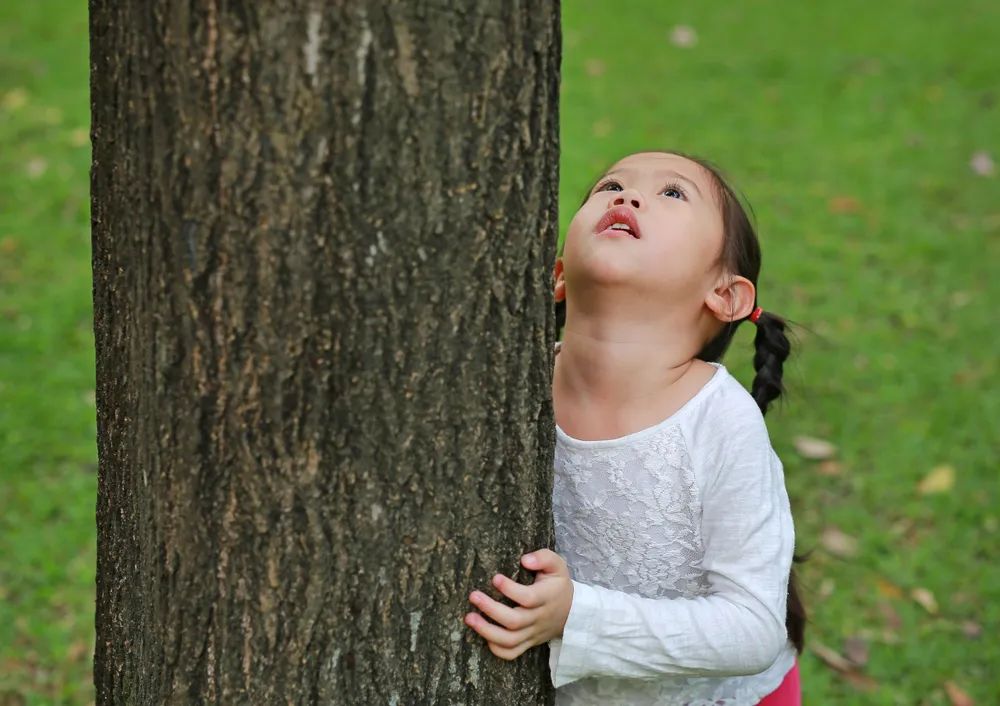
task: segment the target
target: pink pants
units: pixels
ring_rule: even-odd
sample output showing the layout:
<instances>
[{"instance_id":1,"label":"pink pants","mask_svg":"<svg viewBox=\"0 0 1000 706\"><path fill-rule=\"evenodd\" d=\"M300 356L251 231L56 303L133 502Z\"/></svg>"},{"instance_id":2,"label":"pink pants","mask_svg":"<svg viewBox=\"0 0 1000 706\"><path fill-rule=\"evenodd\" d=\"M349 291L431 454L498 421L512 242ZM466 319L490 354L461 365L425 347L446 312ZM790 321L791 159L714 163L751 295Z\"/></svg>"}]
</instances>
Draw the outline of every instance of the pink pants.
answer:
<instances>
[{"instance_id":1,"label":"pink pants","mask_svg":"<svg viewBox=\"0 0 1000 706\"><path fill-rule=\"evenodd\" d=\"M766 696L759 702L759 706L801 706L801 694L798 661L789 671L782 682L776 690Z\"/></svg>"}]
</instances>

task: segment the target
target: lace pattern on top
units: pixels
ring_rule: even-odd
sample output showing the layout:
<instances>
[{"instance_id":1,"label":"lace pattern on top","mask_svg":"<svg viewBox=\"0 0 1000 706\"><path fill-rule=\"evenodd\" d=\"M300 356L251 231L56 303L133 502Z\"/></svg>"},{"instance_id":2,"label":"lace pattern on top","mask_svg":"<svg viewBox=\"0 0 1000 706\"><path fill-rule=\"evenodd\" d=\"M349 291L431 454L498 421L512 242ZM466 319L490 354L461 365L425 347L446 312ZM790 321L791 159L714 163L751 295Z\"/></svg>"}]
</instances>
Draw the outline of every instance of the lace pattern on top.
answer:
<instances>
[{"instance_id":1,"label":"lace pattern on top","mask_svg":"<svg viewBox=\"0 0 1000 706\"><path fill-rule=\"evenodd\" d=\"M628 447L604 449L600 455L568 449L564 442L557 441L559 460L554 477L553 509L557 552L564 556L575 580L650 597L671 597L705 595L710 587L698 565L703 552L700 530L700 504L695 480L680 430L670 425L661 432Z\"/></svg>"}]
</instances>

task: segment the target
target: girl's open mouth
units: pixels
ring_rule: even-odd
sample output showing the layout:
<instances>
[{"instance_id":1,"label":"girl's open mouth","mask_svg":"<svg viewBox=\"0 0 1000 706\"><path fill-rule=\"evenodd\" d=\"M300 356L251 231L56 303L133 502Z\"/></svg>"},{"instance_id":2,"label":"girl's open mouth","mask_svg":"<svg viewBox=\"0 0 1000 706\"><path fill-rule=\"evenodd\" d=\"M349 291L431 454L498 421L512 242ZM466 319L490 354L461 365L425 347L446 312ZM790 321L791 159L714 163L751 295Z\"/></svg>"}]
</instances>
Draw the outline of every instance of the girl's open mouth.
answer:
<instances>
[{"instance_id":1,"label":"girl's open mouth","mask_svg":"<svg viewBox=\"0 0 1000 706\"><path fill-rule=\"evenodd\" d=\"M595 228L595 232L599 235L627 235L636 239L640 238L639 224L635 212L627 206L619 205L611 208L601 217Z\"/></svg>"}]
</instances>

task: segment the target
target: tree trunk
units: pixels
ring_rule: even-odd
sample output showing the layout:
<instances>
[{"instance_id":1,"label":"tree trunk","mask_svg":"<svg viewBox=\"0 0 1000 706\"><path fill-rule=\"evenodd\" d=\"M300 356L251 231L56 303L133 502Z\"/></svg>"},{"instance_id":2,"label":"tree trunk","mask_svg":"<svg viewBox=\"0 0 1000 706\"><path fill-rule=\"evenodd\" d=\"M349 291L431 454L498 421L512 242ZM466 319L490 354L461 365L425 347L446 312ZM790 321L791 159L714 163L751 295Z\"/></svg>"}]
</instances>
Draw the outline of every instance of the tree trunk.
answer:
<instances>
[{"instance_id":1,"label":"tree trunk","mask_svg":"<svg viewBox=\"0 0 1000 706\"><path fill-rule=\"evenodd\" d=\"M552 545L551 499L554 432L550 390L555 322L551 291L557 228L559 2L379 2L91 0L92 208L99 469L95 683L99 703L347 704L546 703L552 696L545 645L506 663L461 621L475 587L499 597L488 581L496 571L532 582L518 564L522 552Z\"/></svg>"}]
</instances>

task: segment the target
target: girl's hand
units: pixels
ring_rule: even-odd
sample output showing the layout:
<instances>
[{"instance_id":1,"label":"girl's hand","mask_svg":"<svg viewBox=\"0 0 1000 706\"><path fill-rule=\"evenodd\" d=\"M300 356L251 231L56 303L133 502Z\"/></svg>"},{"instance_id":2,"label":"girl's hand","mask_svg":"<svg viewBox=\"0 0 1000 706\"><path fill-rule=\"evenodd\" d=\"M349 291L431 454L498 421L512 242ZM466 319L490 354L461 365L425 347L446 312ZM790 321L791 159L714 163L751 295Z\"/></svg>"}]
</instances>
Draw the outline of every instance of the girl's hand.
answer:
<instances>
[{"instance_id":1,"label":"girl's hand","mask_svg":"<svg viewBox=\"0 0 1000 706\"><path fill-rule=\"evenodd\" d=\"M572 604L573 588L566 562L556 553L548 549L540 549L521 557L521 563L527 568L538 572L531 586L524 585L498 573L492 581L500 592L520 605L516 607L510 607L496 601L480 591L470 593L470 601L500 625L494 625L476 612L467 613L465 623L486 639L492 653L505 660L513 660L531 647L561 636Z\"/></svg>"}]
</instances>

